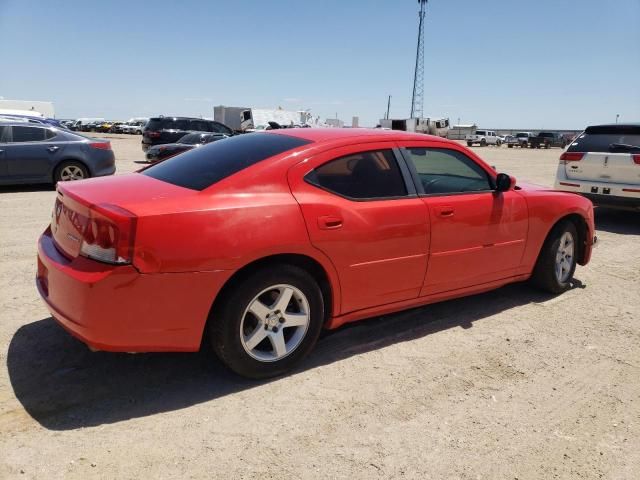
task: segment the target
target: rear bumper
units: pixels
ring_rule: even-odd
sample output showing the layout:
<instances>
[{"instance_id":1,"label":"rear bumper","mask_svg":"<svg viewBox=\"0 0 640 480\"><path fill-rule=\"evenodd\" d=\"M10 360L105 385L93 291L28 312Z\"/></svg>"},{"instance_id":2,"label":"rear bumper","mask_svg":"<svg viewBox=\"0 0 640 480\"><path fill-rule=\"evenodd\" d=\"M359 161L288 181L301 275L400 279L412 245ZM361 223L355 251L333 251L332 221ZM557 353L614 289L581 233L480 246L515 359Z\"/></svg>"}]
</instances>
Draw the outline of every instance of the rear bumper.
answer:
<instances>
[{"instance_id":1,"label":"rear bumper","mask_svg":"<svg viewBox=\"0 0 640 480\"><path fill-rule=\"evenodd\" d=\"M107 265L82 257L68 259L57 250L48 229L40 238L38 244L38 271L36 279L37 288L52 316L70 333L93 349L120 352L177 351L195 351L199 349L203 331L213 300L231 272L226 271L208 272L141 274L132 265L120 266Z\"/></svg>"},{"instance_id":2,"label":"rear bumper","mask_svg":"<svg viewBox=\"0 0 640 480\"><path fill-rule=\"evenodd\" d=\"M564 178L558 178L555 183L555 189L562 191L577 193L591 200L594 205L615 208L636 210L640 210L640 185L624 184L617 184L568 179Z\"/></svg>"}]
</instances>

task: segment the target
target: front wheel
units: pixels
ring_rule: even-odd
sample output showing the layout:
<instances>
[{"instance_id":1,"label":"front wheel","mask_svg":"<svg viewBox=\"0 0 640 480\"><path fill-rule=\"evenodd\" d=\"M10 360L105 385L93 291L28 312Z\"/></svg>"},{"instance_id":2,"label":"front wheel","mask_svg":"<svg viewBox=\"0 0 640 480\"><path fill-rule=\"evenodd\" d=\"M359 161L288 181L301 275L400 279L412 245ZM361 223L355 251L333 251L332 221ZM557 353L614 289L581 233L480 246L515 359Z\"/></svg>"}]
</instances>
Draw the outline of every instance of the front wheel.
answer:
<instances>
[{"instance_id":1,"label":"front wheel","mask_svg":"<svg viewBox=\"0 0 640 480\"><path fill-rule=\"evenodd\" d=\"M209 325L209 333L213 349L218 356L231 370L245 377L257 379L277 376L290 370L313 349L322 328L324 316L324 302L319 286L312 276L302 269L291 265L281 265L256 272L239 283L230 291L221 305L212 312Z\"/></svg>"},{"instance_id":2,"label":"front wheel","mask_svg":"<svg viewBox=\"0 0 640 480\"><path fill-rule=\"evenodd\" d=\"M539 255L531 280L535 286L548 292L557 294L569 290L576 267L576 258L578 237L575 225L569 221L564 221L553 228L546 240Z\"/></svg>"}]
</instances>

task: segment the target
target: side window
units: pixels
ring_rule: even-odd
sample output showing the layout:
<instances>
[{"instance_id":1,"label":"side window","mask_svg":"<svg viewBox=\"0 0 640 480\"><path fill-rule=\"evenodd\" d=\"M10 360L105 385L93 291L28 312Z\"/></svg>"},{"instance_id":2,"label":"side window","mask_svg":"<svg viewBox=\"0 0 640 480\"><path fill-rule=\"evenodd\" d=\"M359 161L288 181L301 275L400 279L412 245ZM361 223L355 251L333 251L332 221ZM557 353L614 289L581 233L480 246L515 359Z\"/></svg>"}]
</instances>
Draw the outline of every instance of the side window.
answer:
<instances>
[{"instance_id":1,"label":"side window","mask_svg":"<svg viewBox=\"0 0 640 480\"><path fill-rule=\"evenodd\" d=\"M191 120L190 123L189 130L197 131L210 132L211 130L209 123L205 121L201 120Z\"/></svg>"},{"instance_id":2,"label":"side window","mask_svg":"<svg viewBox=\"0 0 640 480\"><path fill-rule=\"evenodd\" d=\"M172 122L171 123L171 124L166 126L167 129L182 130L186 131L191 128L188 120L183 120L179 119Z\"/></svg>"},{"instance_id":3,"label":"side window","mask_svg":"<svg viewBox=\"0 0 640 480\"><path fill-rule=\"evenodd\" d=\"M48 140L54 138L57 134L54 130L48 129L46 129L45 132L45 139Z\"/></svg>"},{"instance_id":4,"label":"side window","mask_svg":"<svg viewBox=\"0 0 640 480\"><path fill-rule=\"evenodd\" d=\"M45 139L45 130L44 128L28 126L12 126L13 140L14 143L43 141Z\"/></svg>"},{"instance_id":5,"label":"side window","mask_svg":"<svg viewBox=\"0 0 640 480\"><path fill-rule=\"evenodd\" d=\"M230 128L220 123L216 122L212 122L213 131L219 133L230 135L233 133Z\"/></svg>"},{"instance_id":6,"label":"side window","mask_svg":"<svg viewBox=\"0 0 640 480\"><path fill-rule=\"evenodd\" d=\"M453 194L457 193L492 190L489 177L485 170L464 154L455 150L434 148L407 148L408 155L420 179L425 194Z\"/></svg>"},{"instance_id":7,"label":"side window","mask_svg":"<svg viewBox=\"0 0 640 480\"><path fill-rule=\"evenodd\" d=\"M330 161L310 172L305 178L309 183L342 196L355 199L376 199L407 196L407 192L405 184L392 150L380 150L353 154Z\"/></svg>"},{"instance_id":8,"label":"side window","mask_svg":"<svg viewBox=\"0 0 640 480\"><path fill-rule=\"evenodd\" d=\"M9 139L10 127L0 125L0 143L5 143L9 142Z\"/></svg>"}]
</instances>

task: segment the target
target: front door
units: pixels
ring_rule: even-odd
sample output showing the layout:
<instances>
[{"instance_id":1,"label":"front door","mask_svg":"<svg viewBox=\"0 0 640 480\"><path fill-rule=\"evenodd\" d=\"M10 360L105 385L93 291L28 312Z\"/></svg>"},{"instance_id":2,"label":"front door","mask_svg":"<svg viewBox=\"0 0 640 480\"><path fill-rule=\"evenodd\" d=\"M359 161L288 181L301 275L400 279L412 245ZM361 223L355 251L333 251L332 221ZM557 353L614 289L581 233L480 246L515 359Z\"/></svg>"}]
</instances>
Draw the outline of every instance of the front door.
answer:
<instances>
[{"instance_id":1,"label":"front door","mask_svg":"<svg viewBox=\"0 0 640 480\"><path fill-rule=\"evenodd\" d=\"M8 175L13 178L27 180L52 180L52 166L56 163L64 148L64 144L49 141L56 135L54 131L46 127L25 125L21 126L11 126L12 134L11 142L7 147L6 153L8 168Z\"/></svg>"},{"instance_id":2,"label":"front door","mask_svg":"<svg viewBox=\"0 0 640 480\"><path fill-rule=\"evenodd\" d=\"M302 210L312 244L330 258L339 273L342 301L340 314L361 309L419 297L426 271L429 236L428 212L424 203L415 193L406 167L397 161L394 143L379 142L338 148L318 155L295 166L289 173L289 180L292 191Z\"/></svg>"},{"instance_id":3,"label":"front door","mask_svg":"<svg viewBox=\"0 0 640 480\"><path fill-rule=\"evenodd\" d=\"M525 200L515 191L498 193L494 190L491 175L484 167L460 150L449 148L412 147L404 149L406 157L414 168L422 190L421 197L429 209L431 222L431 248L428 268L421 295L427 295L479 285L515 275L523 256L528 226L528 213Z\"/></svg>"}]
</instances>

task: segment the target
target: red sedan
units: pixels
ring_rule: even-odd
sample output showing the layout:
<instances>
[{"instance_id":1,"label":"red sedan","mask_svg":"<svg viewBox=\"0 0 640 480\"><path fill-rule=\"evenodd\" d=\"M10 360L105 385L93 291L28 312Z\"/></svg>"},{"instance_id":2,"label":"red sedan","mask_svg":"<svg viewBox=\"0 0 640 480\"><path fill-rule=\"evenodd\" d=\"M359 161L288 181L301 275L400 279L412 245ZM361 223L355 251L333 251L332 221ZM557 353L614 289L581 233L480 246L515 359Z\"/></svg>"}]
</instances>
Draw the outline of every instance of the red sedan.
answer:
<instances>
[{"instance_id":1,"label":"red sedan","mask_svg":"<svg viewBox=\"0 0 640 480\"><path fill-rule=\"evenodd\" d=\"M94 350L133 352L198 350L204 337L224 363L239 374L256 378L278 375L288 370L310 352L323 328L334 329L345 323L447 299L474 294L524 280L555 294L569 289L576 265L588 263L595 240L592 203L580 196L516 183L513 177L497 173L471 151L454 142L435 137L391 131L352 129L287 129L232 137L185 153L137 173L59 184L52 222L39 240L37 286L55 320Z\"/></svg>"}]
</instances>

